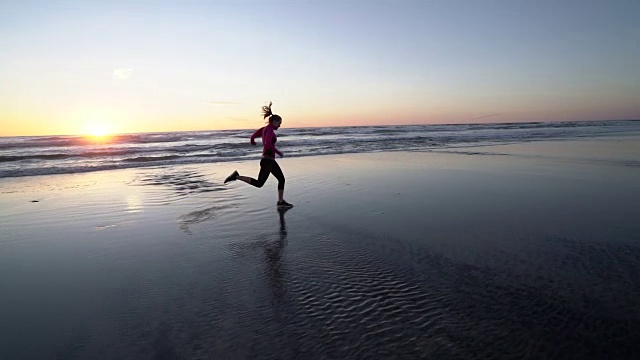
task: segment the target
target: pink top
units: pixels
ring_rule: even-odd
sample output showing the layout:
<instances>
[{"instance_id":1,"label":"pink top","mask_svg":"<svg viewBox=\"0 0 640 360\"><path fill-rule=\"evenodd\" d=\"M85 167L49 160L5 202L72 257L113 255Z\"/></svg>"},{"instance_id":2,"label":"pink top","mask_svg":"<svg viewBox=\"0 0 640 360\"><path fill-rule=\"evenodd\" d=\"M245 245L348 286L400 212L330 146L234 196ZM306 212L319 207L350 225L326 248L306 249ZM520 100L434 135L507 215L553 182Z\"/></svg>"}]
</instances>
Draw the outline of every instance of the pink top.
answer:
<instances>
[{"instance_id":1,"label":"pink top","mask_svg":"<svg viewBox=\"0 0 640 360\"><path fill-rule=\"evenodd\" d=\"M270 124L266 125L266 126L259 129L254 132L250 139L251 145L256 145L255 138L261 135L263 144L263 153L262 157L269 159L275 159L275 153L282 157L282 153L275 147L275 145L277 138L274 127Z\"/></svg>"}]
</instances>

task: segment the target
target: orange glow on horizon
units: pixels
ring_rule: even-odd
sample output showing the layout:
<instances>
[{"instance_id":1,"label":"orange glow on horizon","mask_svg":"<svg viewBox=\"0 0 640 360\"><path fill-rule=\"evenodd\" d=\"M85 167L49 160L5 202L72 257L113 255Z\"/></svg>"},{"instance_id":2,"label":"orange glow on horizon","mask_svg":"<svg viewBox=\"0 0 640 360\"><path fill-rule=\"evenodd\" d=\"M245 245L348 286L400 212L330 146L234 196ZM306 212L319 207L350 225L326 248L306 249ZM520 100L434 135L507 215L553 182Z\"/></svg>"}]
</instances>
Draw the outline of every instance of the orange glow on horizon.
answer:
<instances>
[{"instance_id":1,"label":"orange glow on horizon","mask_svg":"<svg viewBox=\"0 0 640 360\"><path fill-rule=\"evenodd\" d=\"M84 131L82 132L86 140L91 143L106 143L110 142L114 135L110 129L110 127L106 122L102 121L94 120L84 126Z\"/></svg>"},{"instance_id":2,"label":"orange glow on horizon","mask_svg":"<svg viewBox=\"0 0 640 360\"><path fill-rule=\"evenodd\" d=\"M113 135L109 134L89 134L84 136L88 143L98 143L102 144L105 143L109 143L113 137Z\"/></svg>"}]
</instances>

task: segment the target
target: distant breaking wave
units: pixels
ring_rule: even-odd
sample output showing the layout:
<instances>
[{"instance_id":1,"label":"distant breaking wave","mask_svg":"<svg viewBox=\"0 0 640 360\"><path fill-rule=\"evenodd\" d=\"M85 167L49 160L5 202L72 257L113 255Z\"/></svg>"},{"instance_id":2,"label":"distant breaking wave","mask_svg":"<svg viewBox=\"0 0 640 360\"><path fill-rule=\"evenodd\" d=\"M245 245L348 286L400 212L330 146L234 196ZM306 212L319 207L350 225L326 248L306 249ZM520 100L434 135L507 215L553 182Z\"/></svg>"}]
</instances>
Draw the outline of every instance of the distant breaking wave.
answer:
<instances>
[{"instance_id":1,"label":"distant breaking wave","mask_svg":"<svg viewBox=\"0 0 640 360\"><path fill-rule=\"evenodd\" d=\"M261 148L250 145L248 139L254 130L213 131L126 134L113 136L107 144L90 143L84 136L9 137L0 138L0 178L52 174L73 173L138 167L234 161L260 158ZM603 136L640 130L640 121L628 120L624 121L554 122L484 124L383 126L280 129L278 133L278 144L287 157L312 156L316 155L386 151L410 151L557 139Z\"/></svg>"}]
</instances>

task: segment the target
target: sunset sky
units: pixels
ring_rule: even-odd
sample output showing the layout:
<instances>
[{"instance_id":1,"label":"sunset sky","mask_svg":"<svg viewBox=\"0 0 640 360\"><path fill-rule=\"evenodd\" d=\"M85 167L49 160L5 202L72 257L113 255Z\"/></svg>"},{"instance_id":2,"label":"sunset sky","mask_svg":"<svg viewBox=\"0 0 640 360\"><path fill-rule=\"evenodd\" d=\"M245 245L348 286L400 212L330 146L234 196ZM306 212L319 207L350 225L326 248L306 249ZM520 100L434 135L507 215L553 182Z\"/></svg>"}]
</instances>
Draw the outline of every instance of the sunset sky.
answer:
<instances>
[{"instance_id":1,"label":"sunset sky","mask_svg":"<svg viewBox=\"0 0 640 360\"><path fill-rule=\"evenodd\" d=\"M273 110L282 116L286 127L398 124L640 119L640 0L569 1L519 0L491 1L478 0L408 1L125 1L27 1L0 2L0 136L255 128L263 125L259 107L273 100Z\"/></svg>"}]
</instances>

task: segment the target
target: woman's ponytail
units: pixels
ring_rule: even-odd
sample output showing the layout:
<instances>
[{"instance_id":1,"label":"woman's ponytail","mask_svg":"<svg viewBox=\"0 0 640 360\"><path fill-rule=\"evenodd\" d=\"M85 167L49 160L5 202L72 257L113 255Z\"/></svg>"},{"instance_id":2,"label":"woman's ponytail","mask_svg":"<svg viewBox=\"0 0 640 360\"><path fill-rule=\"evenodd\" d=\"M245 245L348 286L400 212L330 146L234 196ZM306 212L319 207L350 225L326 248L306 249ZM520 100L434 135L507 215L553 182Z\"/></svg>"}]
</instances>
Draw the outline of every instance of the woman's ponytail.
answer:
<instances>
[{"instance_id":1,"label":"woman's ponytail","mask_svg":"<svg viewBox=\"0 0 640 360\"><path fill-rule=\"evenodd\" d=\"M262 106L263 119L265 119L273 115L271 108L272 104L271 100L268 106Z\"/></svg>"},{"instance_id":2,"label":"woman's ponytail","mask_svg":"<svg viewBox=\"0 0 640 360\"><path fill-rule=\"evenodd\" d=\"M272 123L274 121L282 121L282 119L279 115L273 114L272 110L271 109L272 103L271 100L268 106L262 106L263 119L269 118L267 122Z\"/></svg>"}]
</instances>

